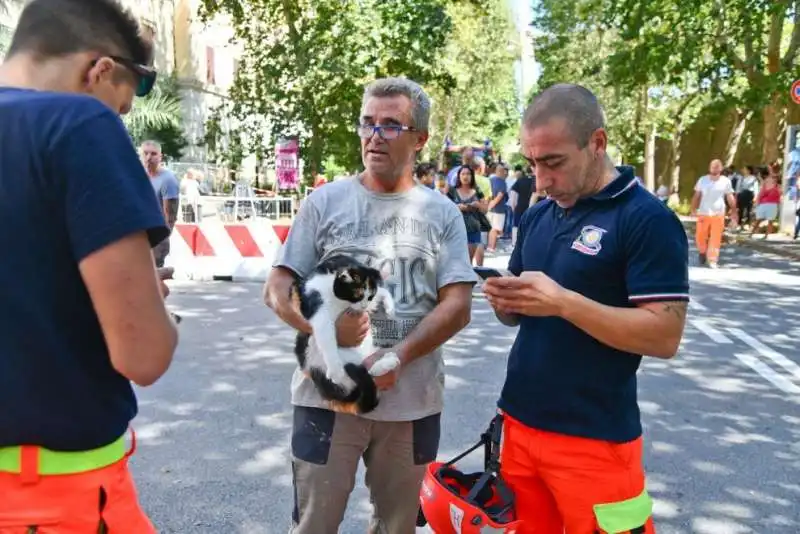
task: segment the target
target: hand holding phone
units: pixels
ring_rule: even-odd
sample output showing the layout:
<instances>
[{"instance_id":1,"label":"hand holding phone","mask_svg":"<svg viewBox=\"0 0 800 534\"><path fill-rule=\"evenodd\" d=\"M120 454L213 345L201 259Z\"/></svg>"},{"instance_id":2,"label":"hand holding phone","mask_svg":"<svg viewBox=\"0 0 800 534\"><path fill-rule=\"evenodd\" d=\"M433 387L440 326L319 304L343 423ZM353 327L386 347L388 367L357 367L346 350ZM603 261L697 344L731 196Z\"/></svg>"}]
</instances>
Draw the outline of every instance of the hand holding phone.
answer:
<instances>
[{"instance_id":1,"label":"hand holding phone","mask_svg":"<svg viewBox=\"0 0 800 534\"><path fill-rule=\"evenodd\" d=\"M157 268L157 272L160 280L169 280L173 278L174 272L174 267L160 267L162 268Z\"/></svg>"},{"instance_id":2,"label":"hand holding phone","mask_svg":"<svg viewBox=\"0 0 800 534\"><path fill-rule=\"evenodd\" d=\"M481 279L485 280L496 277L512 276L512 273L506 270L502 269L498 269L487 267L474 267L474 271Z\"/></svg>"}]
</instances>

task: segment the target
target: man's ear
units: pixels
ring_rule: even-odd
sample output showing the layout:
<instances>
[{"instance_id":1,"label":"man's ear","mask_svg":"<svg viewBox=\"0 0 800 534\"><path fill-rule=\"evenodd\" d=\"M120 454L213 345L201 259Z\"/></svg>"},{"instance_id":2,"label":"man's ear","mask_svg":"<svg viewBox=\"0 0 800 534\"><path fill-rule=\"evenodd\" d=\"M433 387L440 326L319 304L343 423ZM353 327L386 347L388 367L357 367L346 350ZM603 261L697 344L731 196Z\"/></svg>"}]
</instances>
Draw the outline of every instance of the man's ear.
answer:
<instances>
[{"instance_id":1,"label":"man's ear","mask_svg":"<svg viewBox=\"0 0 800 534\"><path fill-rule=\"evenodd\" d=\"M418 132L417 142L415 146L415 151L420 152L424 148L429 138L429 132L424 131L422 132Z\"/></svg>"},{"instance_id":2,"label":"man's ear","mask_svg":"<svg viewBox=\"0 0 800 534\"><path fill-rule=\"evenodd\" d=\"M113 60L107 57L100 57L89 69L87 73L86 80L87 85L91 87L100 83L104 77L108 77L112 75L116 65Z\"/></svg>"},{"instance_id":3,"label":"man's ear","mask_svg":"<svg viewBox=\"0 0 800 534\"><path fill-rule=\"evenodd\" d=\"M594 149L594 151L597 157L604 157L607 151L608 139L606 130L603 128L599 128L593 132L590 142Z\"/></svg>"}]
</instances>

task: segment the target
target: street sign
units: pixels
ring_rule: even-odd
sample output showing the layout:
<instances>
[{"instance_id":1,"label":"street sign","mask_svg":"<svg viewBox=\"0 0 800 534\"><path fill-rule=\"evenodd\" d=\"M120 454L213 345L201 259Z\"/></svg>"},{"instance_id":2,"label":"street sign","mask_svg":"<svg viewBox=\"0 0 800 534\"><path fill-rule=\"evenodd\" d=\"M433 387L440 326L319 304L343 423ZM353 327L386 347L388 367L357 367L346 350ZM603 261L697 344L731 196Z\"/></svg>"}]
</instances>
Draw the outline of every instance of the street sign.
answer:
<instances>
[{"instance_id":1,"label":"street sign","mask_svg":"<svg viewBox=\"0 0 800 534\"><path fill-rule=\"evenodd\" d=\"M792 84L791 89L791 95L792 99L795 103L800 104L800 80L797 80Z\"/></svg>"}]
</instances>

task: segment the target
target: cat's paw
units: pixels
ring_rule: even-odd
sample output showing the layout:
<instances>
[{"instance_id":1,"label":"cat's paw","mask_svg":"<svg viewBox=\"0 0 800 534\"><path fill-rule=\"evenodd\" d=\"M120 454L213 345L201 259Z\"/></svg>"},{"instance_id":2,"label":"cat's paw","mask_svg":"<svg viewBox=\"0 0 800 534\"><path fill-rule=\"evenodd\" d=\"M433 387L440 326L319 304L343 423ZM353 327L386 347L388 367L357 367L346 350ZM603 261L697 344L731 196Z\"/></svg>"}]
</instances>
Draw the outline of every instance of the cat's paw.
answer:
<instances>
[{"instance_id":1,"label":"cat's paw","mask_svg":"<svg viewBox=\"0 0 800 534\"><path fill-rule=\"evenodd\" d=\"M335 368L328 368L326 372L326 377L333 382L337 384L342 385L346 384L349 377L348 376L343 367L337 367Z\"/></svg>"},{"instance_id":2,"label":"cat's paw","mask_svg":"<svg viewBox=\"0 0 800 534\"><path fill-rule=\"evenodd\" d=\"M371 376L381 376L389 372L394 370L400 366L400 359L393 353L386 353L370 368L369 372Z\"/></svg>"},{"instance_id":3,"label":"cat's paw","mask_svg":"<svg viewBox=\"0 0 800 534\"><path fill-rule=\"evenodd\" d=\"M384 312L387 316L394 316L395 312L395 307L393 299L389 298L385 298L382 303Z\"/></svg>"}]
</instances>

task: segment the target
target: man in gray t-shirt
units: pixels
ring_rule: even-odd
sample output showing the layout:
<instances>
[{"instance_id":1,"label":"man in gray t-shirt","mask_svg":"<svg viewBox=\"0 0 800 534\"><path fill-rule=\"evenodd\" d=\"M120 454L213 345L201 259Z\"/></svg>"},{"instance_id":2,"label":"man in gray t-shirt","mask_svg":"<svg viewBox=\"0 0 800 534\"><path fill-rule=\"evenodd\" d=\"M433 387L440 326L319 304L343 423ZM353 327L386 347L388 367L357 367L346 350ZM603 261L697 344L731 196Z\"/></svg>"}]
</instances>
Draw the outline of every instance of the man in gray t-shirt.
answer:
<instances>
[{"instance_id":1,"label":"man in gray t-shirt","mask_svg":"<svg viewBox=\"0 0 800 534\"><path fill-rule=\"evenodd\" d=\"M300 209L266 287L266 301L287 324L312 334L310 326L292 306L288 297L293 276L307 277L317 263L333 254L344 253L387 273L387 286L395 298L395 317L373 316L371 326L376 344L397 354L402 363L400 370L375 378L382 391L379 408L361 417L332 411L303 373L296 369L291 386L294 417L292 440L295 505L292 534L336 534L341 523L360 458L364 459L374 512L370 532L396 534L414 532L420 487L426 464L435 460L438 450L444 381L441 345L463 328L470 320L472 286L477 280L469 262L465 226L458 208L444 196L413 181L413 159L426 142L430 102L420 86L405 79L387 79L374 82L365 93L360 129L365 173L326 185L310 195ZM337 337L341 346L357 345L365 332L358 332L366 318L344 316L337 323Z\"/></svg>"},{"instance_id":2,"label":"man in gray t-shirt","mask_svg":"<svg viewBox=\"0 0 800 534\"><path fill-rule=\"evenodd\" d=\"M176 224L179 200L179 183L174 173L162 166L162 158L161 145L155 141L149 140L142 143L140 150L143 164L150 179L159 206L171 231ZM169 243L169 236L160 243L155 246L153 250L157 267L162 267L165 259L170 250Z\"/></svg>"}]
</instances>

